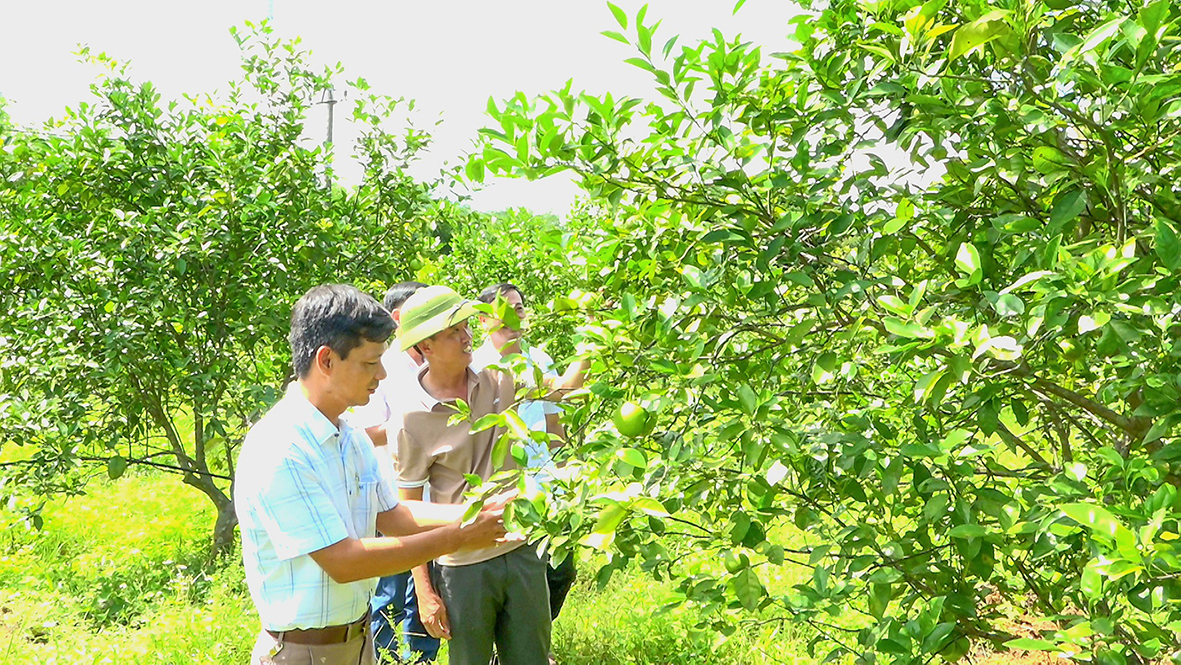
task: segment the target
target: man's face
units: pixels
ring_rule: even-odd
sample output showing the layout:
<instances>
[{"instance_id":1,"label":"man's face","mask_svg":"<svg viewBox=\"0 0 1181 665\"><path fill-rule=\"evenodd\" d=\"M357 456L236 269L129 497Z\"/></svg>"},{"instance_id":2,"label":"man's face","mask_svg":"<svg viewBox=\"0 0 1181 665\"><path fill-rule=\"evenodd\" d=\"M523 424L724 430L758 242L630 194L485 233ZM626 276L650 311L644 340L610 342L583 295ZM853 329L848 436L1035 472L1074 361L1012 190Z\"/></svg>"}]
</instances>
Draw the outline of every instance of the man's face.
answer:
<instances>
[{"instance_id":1,"label":"man's face","mask_svg":"<svg viewBox=\"0 0 1181 665\"><path fill-rule=\"evenodd\" d=\"M501 349L507 344L514 343L522 337L522 331L527 314L522 297L516 290L511 290L501 296L509 307L515 311L522 324L515 329L507 326L499 319L488 317L482 317L482 321L490 338L497 349Z\"/></svg>"},{"instance_id":2,"label":"man's face","mask_svg":"<svg viewBox=\"0 0 1181 665\"><path fill-rule=\"evenodd\" d=\"M454 365L468 365L471 361L472 344L473 336L468 321L465 320L438 333L425 341L420 345L427 360L432 363Z\"/></svg>"},{"instance_id":3,"label":"man's face","mask_svg":"<svg viewBox=\"0 0 1181 665\"><path fill-rule=\"evenodd\" d=\"M379 382L387 376L381 360L382 356L386 348L385 344L362 339L361 344L350 351L347 358L342 359L334 351L330 351L330 357L333 364L330 379L332 390L349 406L359 406L367 404L371 396L377 388Z\"/></svg>"}]
</instances>

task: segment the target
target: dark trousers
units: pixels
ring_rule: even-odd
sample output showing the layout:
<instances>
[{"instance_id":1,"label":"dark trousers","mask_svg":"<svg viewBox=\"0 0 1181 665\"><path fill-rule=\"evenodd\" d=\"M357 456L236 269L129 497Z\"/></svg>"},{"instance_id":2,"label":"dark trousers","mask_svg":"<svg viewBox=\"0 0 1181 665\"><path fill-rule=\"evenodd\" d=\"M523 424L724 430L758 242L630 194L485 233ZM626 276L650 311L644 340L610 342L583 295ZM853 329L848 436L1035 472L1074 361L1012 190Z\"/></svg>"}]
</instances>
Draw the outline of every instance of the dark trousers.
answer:
<instances>
[{"instance_id":1,"label":"dark trousers","mask_svg":"<svg viewBox=\"0 0 1181 665\"><path fill-rule=\"evenodd\" d=\"M546 571L546 579L549 590L549 601L551 620L556 619L559 615L566 598L576 578L576 570L573 554L569 554L559 566L548 565Z\"/></svg>"},{"instance_id":2,"label":"dark trousers","mask_svg":"<svg viewBox=\"0 0 1181 665\"><path fill-rule=\"evenodd\" d=\"M548 587L546 580L547 564L532 547L524 546L484 562L461 566L437 566L432 572L432 580L444 603L451 625L452 638L449 643L449 662L453 665L488 665L495 647L502 663L514 665L548 665L551 623Z\"/></svg>"}]
</instances>

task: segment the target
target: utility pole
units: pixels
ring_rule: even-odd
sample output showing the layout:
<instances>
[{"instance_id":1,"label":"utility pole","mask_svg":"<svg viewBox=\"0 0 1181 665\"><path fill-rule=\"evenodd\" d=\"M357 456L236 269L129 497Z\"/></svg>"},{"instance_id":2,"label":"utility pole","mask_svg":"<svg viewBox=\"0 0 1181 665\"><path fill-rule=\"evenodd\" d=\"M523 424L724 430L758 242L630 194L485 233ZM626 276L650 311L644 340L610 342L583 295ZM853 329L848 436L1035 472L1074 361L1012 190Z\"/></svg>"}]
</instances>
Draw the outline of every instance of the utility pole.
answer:
<instances>
[{"instance_id":1,"label":"utility pole","mask_svg":"<svg viewBox=\"0 0 1181 665\"><path fill-rule=\"evenodd\" d=\"M334 88L330 87L322 93L322 97L319 103L327 106L327 126L326 137L324 144L325 159L329 159L328 152L331 148L333 144L334 118L334 105L339 102L334 95ZM332 182L332 171L330 166L326 162L325 173L325 187L331 190Z\"/></svg>"},{"instance_id":2,"label":"utility pole","mask_svg":"<svg viewBox=\"0 0 1181 665\"><path fill-rule=\"evenodd\" d=\"M330 147L333 142L334 104L339 100L335 100L333 88L329 87L325 94L325 98L321 102L327 105L327 134L325 144L326 147Z\"/></svg>"}]
</instances>

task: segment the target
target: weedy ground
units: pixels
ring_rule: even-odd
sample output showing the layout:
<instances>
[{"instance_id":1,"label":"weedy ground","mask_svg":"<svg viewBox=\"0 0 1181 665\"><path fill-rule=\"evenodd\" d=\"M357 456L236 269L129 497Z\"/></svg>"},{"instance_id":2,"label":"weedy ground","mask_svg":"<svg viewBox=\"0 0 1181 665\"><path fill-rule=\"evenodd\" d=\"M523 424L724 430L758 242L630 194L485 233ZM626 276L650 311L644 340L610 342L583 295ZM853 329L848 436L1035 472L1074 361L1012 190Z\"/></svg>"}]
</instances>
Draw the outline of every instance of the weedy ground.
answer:
<instances>
[{"instance_id":1,"label":"weedy ground","mask_svg":"<svg viewBox=\"0 0 1181 665\"><path fill-rule=\"evenodd\" d=\"M210 565L206 556L213 513L202 496L170 476L130 472L117 481L93 480L85 495L55 500L45 508L43 529L35 530L19 523L0 532L0 664L105 663L155 665L205 663L235 665L246 663L259 624L245 585L240 559ZM770 625L735 633L724 640L691 635L692 610L659 611L671 597L673 586L636 571L617 572L603 589L596 588L593 575L601 561L581 561L581 576L554 628L554 653L563 665L717 664L812 663L804 637L790 626ZM790 574L767 582L774 589L799 582ZM17 522L14 514L0 509L4 526Z\"/></svg>"}]
</instances>

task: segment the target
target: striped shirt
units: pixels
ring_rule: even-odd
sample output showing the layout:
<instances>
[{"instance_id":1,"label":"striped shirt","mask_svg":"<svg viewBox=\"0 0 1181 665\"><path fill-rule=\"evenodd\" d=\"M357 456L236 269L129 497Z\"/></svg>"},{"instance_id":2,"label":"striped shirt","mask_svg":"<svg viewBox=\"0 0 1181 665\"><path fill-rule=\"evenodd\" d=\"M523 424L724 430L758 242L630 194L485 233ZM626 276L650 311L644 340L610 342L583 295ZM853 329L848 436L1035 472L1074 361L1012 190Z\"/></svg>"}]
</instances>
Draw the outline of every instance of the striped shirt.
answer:
<instances>
[{"instance_id":1,"label":"striped shirt","mask_svg":"<svg viewBox=\"0 0 1181 665\"><path fill-rule=\"evenodd\" d=\"M250 429L240 454L235 479L234 501L242 536L242 548L247 583L265 629L279 631L346 624L360 618L367 609L377 580L366 580L345 584L336 584L308 554L346 539L375 537L377 513L393 509L398 501L389 480L383 477L371 443L366 433L343 422L339 429L306 399L296 383L285 397Z\"/></svg>"}]
</instances>

